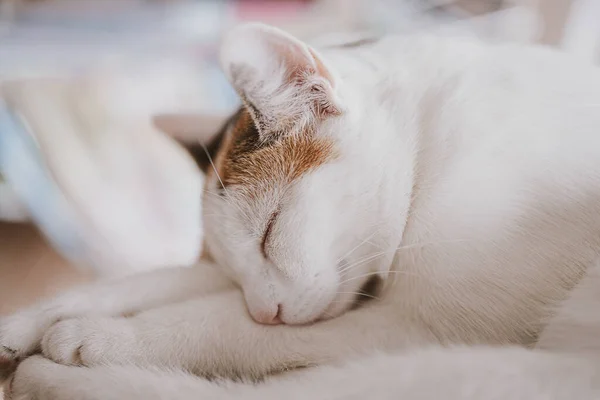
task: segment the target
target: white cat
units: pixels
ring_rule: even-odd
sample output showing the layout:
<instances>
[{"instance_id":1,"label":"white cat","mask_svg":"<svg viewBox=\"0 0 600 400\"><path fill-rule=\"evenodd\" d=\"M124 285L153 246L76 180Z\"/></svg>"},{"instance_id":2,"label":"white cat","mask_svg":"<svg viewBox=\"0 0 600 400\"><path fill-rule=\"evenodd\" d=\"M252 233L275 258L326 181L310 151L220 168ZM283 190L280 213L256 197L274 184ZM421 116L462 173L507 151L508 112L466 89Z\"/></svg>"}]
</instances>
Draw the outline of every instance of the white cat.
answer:
<instances>
[{"instance_id":1,"label":"white cat","mask_svg":"<svg viewBox=\"0 0 600 400\"><path fill-rule=\"evenodd\" d=\"M222 67L246 104L209 147L215 170L208 170L204 213L207 249L218 267L205 263L194 269L172 269L80 289L0 320L2 358L16 361L40 349L49 360L34 356L21 364L12 385L14 399L197 399L262 398L577 399L600 398L600 363L595 360L600 320L594 316L595 272L591 270L600 255L600 72L546 49L483 44L476 41L419 36L394 37L316 50L275 28L249 23L233 30L221 44ZM254 379L296 367L337 364L295 372L256 386L211 383L180 371L203 375ZM570 293L571 297L545 331L544 326ZM543 331L539 350L530 350ZM573 338L587 341L578 347Z\"/></svg>"}]
</instances>

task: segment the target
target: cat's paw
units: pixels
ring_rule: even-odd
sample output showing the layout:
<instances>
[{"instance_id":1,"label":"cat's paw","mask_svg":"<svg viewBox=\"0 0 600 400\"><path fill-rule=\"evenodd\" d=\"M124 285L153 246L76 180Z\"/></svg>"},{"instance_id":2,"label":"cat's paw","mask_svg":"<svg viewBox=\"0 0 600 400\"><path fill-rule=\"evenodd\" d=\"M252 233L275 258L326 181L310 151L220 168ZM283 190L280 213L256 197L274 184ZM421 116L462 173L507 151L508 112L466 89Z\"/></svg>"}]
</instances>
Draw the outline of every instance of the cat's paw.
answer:
<instances>
[{"instance_id":1,"label":"cat's paw","mask_svg":"<svg viewBox=\"0 0 600 400\"><path fill-rule=\"evenodd\" d=\"M48 313L37 309L29 309L6 317L0 318L0 363L3 364L15 362L35 352L39 347L40 341L44 333L55 321Z\"/></svg>"},{"instance_id":2,"label":"cat's paw","mask_svg":"<svg viewBox=\"0 0 600 400\"><path fill-rule=\"evenodd\" d=\"M127 366L94 367L89 368L60 365L41 356L33 356L23 361L17 370L11 383L5 387L5 400L90 400L125 399L129 400L144 399L185 399L197 398L201 399L228 398L223 392L215 390L213 385L193 377L178 373L161 372ZM239 398L233 394L231 398Z\"/></svg>"},{"instance_id":3,"label":"cat's paw","mask_svg":"<svg viewBox=\"0 0 600 400\"><path fill-rule=\"evenodd\" d=\"M32 400L38 398L37 394L39 393L37 382L38 376L41 371L36 362L42 360L41 369L45 370L44 365L47 361L49 363L51 362L40 357L34 356L22 362L11 377L9 383L5 385L3 389L4 400ZM51 369L46 372L51 373Z\"/></svg>"},{"instance_id":4,"label":"cat's paw","mask_svg":"<svg viewBox=\"0 0 600 400\"><path fill-rule=\"evenodd\" d=\"M118 364L125 364L135 361L139 355L135 338L134 326L131 320L123 318L79 318L63 320L55 324L46 332L41 342L42 351L45 356L59 364L68 365L88 366Z\"/></svg>"},{"instance_id":5,"label":"cat's paw","mask_svg":"<svg viewBox=\"0 0 600 400\"><path fill-rule=\"evenodd\" d=\"M65 396L61 388L64 384L65 372L70 372L67 368L54 363L40 356L33 356L23 361L19 366L8 385L4 387L4 396L5 400L57 400L67 398L74 398ZM74 382L69 385L73 386Z\"/></svg>"},{"instance_id":6,"label":"cat's paw","mask_svg":"<svg viewBox=\"0 0 600 400\"><path fill-rule=\"evenodd\" d=\"M4 381L14 372L20 361L39 350L41 340L45 332L52 324L58 320L58 315L54 313L52 308L33 307L28 309L23 310L12 315L0 318L0 383Z\"/></svg>"}]
</instances>

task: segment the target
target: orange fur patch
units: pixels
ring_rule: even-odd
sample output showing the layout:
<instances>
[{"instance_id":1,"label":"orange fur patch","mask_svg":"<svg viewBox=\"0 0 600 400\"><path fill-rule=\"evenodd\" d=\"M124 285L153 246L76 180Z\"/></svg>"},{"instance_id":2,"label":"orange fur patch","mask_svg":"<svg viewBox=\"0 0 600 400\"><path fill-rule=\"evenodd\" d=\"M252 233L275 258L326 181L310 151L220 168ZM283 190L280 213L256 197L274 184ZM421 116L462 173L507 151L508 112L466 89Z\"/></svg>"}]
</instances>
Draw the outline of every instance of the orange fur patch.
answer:
<instances>
[{"instance_id":1,"label":"orange fur patch","mask_svg":"<svg viewBox=\"0 0 600 400\"><path fill-rule=\"evenodd\" d=\"M286 184L290 183L308 172L333 159L335 155L333 143L329 140L316 138L308 134L281 138L270 143L262 143L250 114L244 109L239 114L223 141L216 162L216 166L224 185L256 186L260 183L277 181Z\"/></svg>"}]
</instances>

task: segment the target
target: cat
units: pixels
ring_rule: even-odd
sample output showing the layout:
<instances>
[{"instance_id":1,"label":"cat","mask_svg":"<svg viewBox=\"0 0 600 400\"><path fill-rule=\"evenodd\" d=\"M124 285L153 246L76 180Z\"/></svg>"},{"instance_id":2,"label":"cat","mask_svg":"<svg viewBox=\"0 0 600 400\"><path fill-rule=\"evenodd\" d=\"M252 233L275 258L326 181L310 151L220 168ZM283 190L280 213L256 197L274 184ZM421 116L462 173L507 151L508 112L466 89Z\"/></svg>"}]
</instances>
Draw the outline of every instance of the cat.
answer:
<instances>
[{"instance_id":1,"label":"cat","mask_svg":"<svg viewBox=\"0 0 600 400\"><path fill-rule=\"evenodd\" d=\"M316 49L274 27L250 22L233 29L224 39L219 52L223 70L243 101L243 107L203 151L191 150L207 173L204 201L205 247L210 259L193 268L173 268L74 290L0 320L1 359L20 364L11 385L14 399L310 398L529 399L600 398L600 352L594 352L599 323L593 312L597 264L600 253L600 72L549 49L425 35L394 36ZM253 382L265 378L265 384L214 383L188 374Z\"/></svg>"}]
</instances>

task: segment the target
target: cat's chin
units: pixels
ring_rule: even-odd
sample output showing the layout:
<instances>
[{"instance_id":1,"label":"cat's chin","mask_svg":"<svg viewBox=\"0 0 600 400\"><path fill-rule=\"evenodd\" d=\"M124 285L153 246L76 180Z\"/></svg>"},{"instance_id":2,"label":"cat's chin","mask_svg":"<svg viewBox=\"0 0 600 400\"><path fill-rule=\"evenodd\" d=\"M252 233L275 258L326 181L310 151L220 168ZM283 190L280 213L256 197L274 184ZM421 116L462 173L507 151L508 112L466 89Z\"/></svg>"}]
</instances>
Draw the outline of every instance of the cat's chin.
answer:
<instances>
[{"instance_id":1,"label":"cat's chin","mask_svg":"<svg viewBox=\"0 0 600 400\"><path fill-rule=\"evenodd\" d=\"M338 317L351 309L353 305L354 301L351 299L341 299L339 294L320 315L315 321L316 322L329 320Z\"/></svg>"},{"instance_id":2,"label":"cat's chin","mask_svg":"<svg viewBox=\"0 0 600 400\"><path fill-rule=\"evenodd\" d=\"M353 307L353 301L343 301L336 296L325 308L320 311L315 310L313 315L306 316L301 319L292 319L286 318L286 314L282 314L277 324L280 324L294 326L301 326L310 325L315 323L332 319L340 316Z\"/></svg>"}]
</instances>

